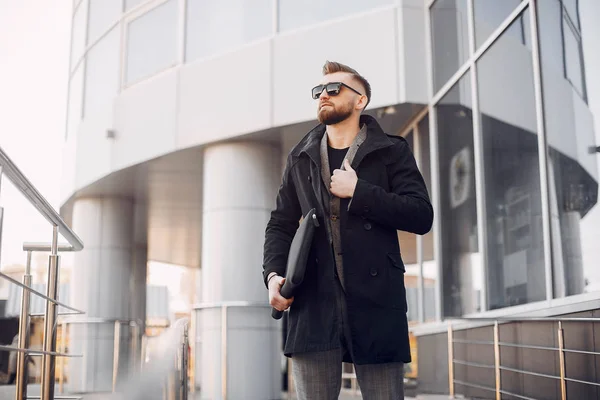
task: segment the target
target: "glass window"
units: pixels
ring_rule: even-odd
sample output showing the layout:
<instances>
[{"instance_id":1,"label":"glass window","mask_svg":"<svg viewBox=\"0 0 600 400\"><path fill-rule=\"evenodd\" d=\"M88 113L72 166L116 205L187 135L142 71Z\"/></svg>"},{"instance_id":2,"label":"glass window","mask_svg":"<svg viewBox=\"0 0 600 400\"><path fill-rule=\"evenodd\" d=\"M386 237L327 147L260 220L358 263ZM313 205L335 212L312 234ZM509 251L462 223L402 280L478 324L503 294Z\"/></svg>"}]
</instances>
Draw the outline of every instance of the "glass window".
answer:
<instances>
[{"instance_id":1,"label":"glass window","mask_svg":"<svg viewBox=\"0 0 600 400\"><path fill-rule=\"evenodd\" d=\"M86 117L92 113L109 109L112 107L112 102L119 89L120 59L120 32L119 28L114 28L88 52L86 63L86 72L85 85L86 89L85 98L85 110L84 114Z\"/></svg>"},{"instance_id":2,"label":"glass window","mask_svg":"<svg viewBox=\"0 0 600 400\"><path fill-rule=\"evenodd\" d=\"M419 291L419 269L417 249L417 235L403 231L397 231L398 239L403 261L406 267L405 282L408 310L407 315L409 322L414 323L419 321L419 303L418 299ZM403 137L407 140L409 147L414 155L414 132L411 131Z\"/></svg>"},{"instance_id":3,"label":"glass window","mask_svg":"<svg viewBox=\"0 0 600 400\"><path fill-rule=\"evenodd\" d=\"M279 31L286 31L314 24L335 18L369 10L377 7L395 4L395 0L371 0L367 1L361 0L330 0L326 1L320 0L305 0L301 1L295 0L279 0Z\"/></svg>"},{"instance_id":4,"label":"glass window","mask_svg":"<svg viewBox=\"0 0 600 400\"><path fill-rule=\"evenodd\" d=\"M125 10L128 11L134 7L135 7L138 5L148 1L149 0L125 0Z\"/></svg>"},{"instance_id":5,"label":"glass window","mask_svg":"<svg viewBox=\"0 0 600 400\"><path fill-rule=\"evenodd\" d=\"M436 105L439 157L440 194L441 215L437 217L443 221L441 234L443 271L443 316L459 316L480 311L480 295L482 287L482 264L478 248L478 226L476 200L473 130L472 125L472 108L470 75L468 71Z\"/></svg>"},{"instance_id":6,"label":"glass window","mask_svg":"<svg viewBox=\"0 0 600 400\"><path fill-rule=\"evenodd\" d=\"M552 75L546 66L548 54L542 52L541 59L545 120L548 149L549 204L551 219L551 228L554 294L557 298L600 290L600 271L597 267L600 254L598 235L600 224L600 209L597 204L598 196L598 156L587 151L588 146L598 146L598 130L594 134L593 117L599 118L586 103L572 88L579 82L585 93L586 85L585 76L579 68L581 61L580 47L577 36L570 23L565 18L562 28L564 35L566 74L571 84L564 79L563 75ZM545 10L554 2L538 2L539 26L553 26L560 36L560 15L550 14ZM540 36L540 46L549 46L547 42L556 40L554 36ZM590 22L595 23L592 16ZM592 42L597 37L591 37Z\"/></svg>"},{"instance_id":7,"label":"glass window","mask_svg":"<svg viewBox=\"0 0 600 400\"><path fill-rule=\"evenodd\" d=\"M122 10L122 0L90 0L89 5L89 22L87 42L88 46L90 45L109 29L120 18Z\"/></svg>"},{"instance_id":8,"label":"glass window","mask_svg":"<svg viewBox=\"0 0 600 400\"><path fill-rule=\"evenodd\" d=\"M580 26L579 19L578 0L561 0L569 17L573 22L579 31Z\"/></svg>"},{"instance_id":9,"label":"glass window","mask_svg":"<svg viewBox=\"0 0 600 400\"><path fill-rule=\"evenodd\" d=\"M421 259L423 266L424 306L424 318L425 322L435 321L436 313L435 290L438 279L438 273L437 264L434 258L434 227L430 232L425 235L421 236L422 243L421 250ZM419 143L416 155L419 168L426 184L430 198L432 198L431 171L429 117L425 116L418 124L417 134Z\"/></svg>"},{"instance_id":10,"label":"glass window","mask_svg":"<svg viewBox=\"0 0 600 400\"><path fill-rule=\"evenodd\" d=\"M223 52L249 42L271 35L273 31L273 19L272 0L188 0L187 11L186 42L186 62L202 57Z\"/></svg>"},{"instance_id":11,"label":"glass window","mask_svg":"<svg viewBox=\"0 0 600 400\"><path fill-rule=\"evenodd\" d=\"M581 43L573 29L570 23L565 20L563 22L564 45L565 53L565 66L567 78L581 97L585 99L585 89L583 76Z\"/></svg>"},{"instance_id":12,"label":"glass window","mask_svg":"<svg viewBox=\"0 0 600 400\"><path fill-rule=\"evenodd\" d=\"M491 309L544 300L546 296L540 174L533 70L531 49L506 31L477 62L478 75L484 170L484 182L487 230L488 302ZM521 29L523 18L530 18L528 9L508 29Z\"/></svg>"},{"instance_id":13,"label":"glass window","mask_svg":"<svg viewBox=\"0 0 600 400\"><path fill-rule=\"evenodd\" d=\"M437 92L454 74L467 60L469 56L468 31L467 0L437 0L430 9L431 23L431 31L433 55L433 67L434 91Z\"/></svg>"},{"instance_id":14,"label":"glass window","mask_svg":"<svg viewBox=\"0 0 600 400\"><path fill-rule=\"evenodd\" d=\"M475 35L476 45L477 47L481 46L511 13L519 4L522 0L504 0L500 1L492 0L474 0Z\"/></svg>"},{"instance_id":15,"label":"glass window","mask_svg":"<svg viewBox=\"0 0 600 400\"><path fill-rule=\"evenodd\" d=\"M70 68L72 72L75 68L77 63L83 55L86 47L86 33L88 9L87 1L79 5L79 6L75 12L73 19L72 32L71 51Z\"/></svg>"},{"instance_id":16,"label":"glass window","mask_svg":"<svg viewBox=\"0 0 600 400\"><path fill-rule=\"evenodd\" d=\"M564 75L563 60L563 40L561 30L561 6L558 0L547 0L541 2L537 1L538 27L540 42L541 65L543 77L552 76L552 79L558 79Z\"/></svg>"},{"instance_id":17,"label":"glass window","mask_svg":"<svg viewBox=\"0 0 600 400\"><path fill-rule=\"evenodd\" d=\"M83 72L85 68L85 62L82 62L77 68L71 77L69 85L68 114L67 119L67 130L66 134L68 138L76 133L82 118L83 100L83 80L84 76Z\"/></svg>"},{"instance_id":18,"label":"glass window","mask_svg":"<svg viewBox=\"0 0 600 400\"><path fill-rule=\"evenodd\" d=\"M131 22L128 27L126 80L129 84L160 71L175 64L177 59L177 35L178 1L170 0Z\"/></svg>"}]
</instances>

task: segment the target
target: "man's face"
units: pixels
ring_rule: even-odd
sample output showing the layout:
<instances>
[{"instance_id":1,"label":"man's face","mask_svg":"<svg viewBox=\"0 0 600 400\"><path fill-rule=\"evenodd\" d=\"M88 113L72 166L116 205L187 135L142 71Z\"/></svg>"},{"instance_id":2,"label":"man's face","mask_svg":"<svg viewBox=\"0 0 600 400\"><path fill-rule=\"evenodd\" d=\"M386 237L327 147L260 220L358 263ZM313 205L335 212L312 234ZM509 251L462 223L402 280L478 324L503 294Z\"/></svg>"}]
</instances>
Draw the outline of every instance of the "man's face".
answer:
<instances>
[{"instance_id":1,"label":"man's face","mask_svg":"<svg viewBox=\"0 0 600 400\"><path fill-rule=\"evenodd\" d=\"M333 125L343 121L350 117L355 111L360 113L360 109L356 107L362 97L359 94L342 85L339 94L335 95L328 95L327 90L323 90L318 100L317 120L321 123L327 125ZM352 79L352 75L344 72L337 72L323 76L321 82L322 86L332 82L341 82L351 87L360 92L364 91L361 85Z\"/></svg>"}]
</instances>

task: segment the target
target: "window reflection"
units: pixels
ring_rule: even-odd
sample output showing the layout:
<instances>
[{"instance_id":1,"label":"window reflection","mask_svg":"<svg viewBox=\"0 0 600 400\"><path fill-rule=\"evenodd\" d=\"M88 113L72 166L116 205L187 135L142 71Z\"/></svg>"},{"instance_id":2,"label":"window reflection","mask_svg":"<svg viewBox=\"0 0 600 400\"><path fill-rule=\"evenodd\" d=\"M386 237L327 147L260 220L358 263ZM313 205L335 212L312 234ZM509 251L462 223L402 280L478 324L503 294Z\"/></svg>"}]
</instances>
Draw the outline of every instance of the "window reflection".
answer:
<instances>
[{"instance_id":1,"label":"window reflection","mask_svg":"<svg viewBox=\"0 0 600 400\"><path fill-rule=\"evenodd\" d=\"M186 61L192 61L198 58L226 51L237 46L271 35L273 31L272 17L273 19L272 0L188 0L187 7L186 48Z\"/></svg>"},{"instance_id":2,"label":"window reflection","mask_svg":"<svg viewBox=\"0 0 600 400\"><path fill-rule=\"evenodd\" d=\"M86 42L87 17L88 9L88 3L84 2L82 5L81 3L75 12L73 19L72 33L70 67L73 71L77 63L84 53Z\"/></svg>"},{"instance_id":3,"label":"window reflection","mask_svg":"<svg viewBox=\"0 0 600 400\"><path fill-rule=\"evenodd\" d=\"M119 88L120 56L120 30L115 28L109 33L89 51L87 59L85 85L86 89L85 98L85 116L101 111L105 112L111 110L113 100L117 93Z\"/></svg>"},{"instance_id":4,"label":"window reflection","mask_svg":"<svg viewBox=\"0 0 600 400\"><path fill-rule=\"evenodd\" d=\"M565 9L568 16L578 29L579 29L579 0L561 0L562 3Z\"/></svg>"},{"instance_id":5,"label":"window reflection","mask_svg":"<svg viewBox=\"0 0 600 400\"><path fill-rule=\"evenodd\" d=\"M170 0L131 22L128 27L127 58L127 84L155 73L174 64L177 59L177 31L178 1Z\"/></svg>"},{"instance_id":6,"label":"window reflection","mask_svg":"<svg viewBox=\"0 0 600 400\"><path fill-rule=\"evenodd\" d=\"M443 311L445 316L458 316L480 311L480 295L482 287L482 263L479 255L478 242L478 228L475 181L470 72L467 72L436 106L439 152L440 195L442 228Z\"/></svg>"},{"instance_id":7,"label":"window reflection","mask_svg":"<svg viewBox=\"0 0 600 400\"><path fill-rule=\"evenodd\" d=\"M563 30L564 40L566 76L580 96L585 99L585 87L583 78L582 55L581 42L572 25L565 19L563 19Z\"/></svg>"},{"instance_id":8,"label":"window reflection","mask_svg":"<svg viewBox=\"0 0 600 400\"><path fill-rule=\"evenodd\" d=\"M301 1L295 0L279 0L279 31L286 31L299 28L304 26L308 26L335 18L372 9L377 7L396 4L394 0L371 0L367 1L361 0L305 0Z\"/></svg>"},{"instance_id":9,"label":"window reflection","mask_svg":"<svg viewBox=\"0 0 600 400\"><path fill-rule=\"evenodd\" d=\"M431 23L431 31L433 55L433 67L434 91L438 91L469 57L468 30L467 0L437 0L430 9Z\"/></svg>"},{"instance_id":10,"label":"window reflection","mask_svg":"<svg viewBox=\"0 0 600 400\"><path fill-rule=\"evenodd\" d=\"M423 271L423 278L424 292L423 296L424 318L426 322L435 320L436 313L435 290L438 278L438 269L437 264L434 260L434 228L425 235L421 236L422 243L421 256ZM430 196L432 198L431 171L429 117L427 114L419 123L417 128L419 147L416 155L419 167L422 174Z\"/></svg>"},{"instance_id":11,"label":"window reflection","mask_svg":"<svg viewBox=\"0 0 600 400\"><path fill-rule=\"evenodd\" d=\"M561 14L561 5L558 0L537 2L539 18L542 78L545 126L548 148L548 164L549 198L553 263L553 291L556 298L600 290L600 280L595 267L600 256L600 249L595 238L599 221L597 208L598 186L598 157L587 151L588 146L596 144L592 114L586 102L586 82L582 67L582 52L579 33L571 21L575 20L576 5L574 1L562 1L567 13ZM556 69L557 64L561 66L560 70Z\"/></svg>"},{"instance_id":12,"label":"window reflection","mask_svg":"<svg viewBox=\"0 0 600 400\"><path fill-rule=\"evenodd\" d=\"M417 243L417 235L403 231L397 231L398 239L404 264L406 269L405 278L405 282L408 310L407 315L409 322L413 323L419 321L419 302L418 298L419 294L419 261ZM414 131L411 130L404 138L407 140L409 147L414 155L415 137Z\"/></svg>"},{"instance_id":13,"label":"window reflection","mask_svg":"<svg viewBox=\"0 0 600 400\"><path fill-rule=\"evenodd\" d=\"M509 32L514 29L521 30L522 18L530 18L527 9L477 62L483 150L487 235L488 298L490 309L515 305L545 299L545 273L540 175L532 58L531 49Z\"/></svg>"},{"instance_id":14,"label":"window reflection","mask_svg":"<svg viewBox=\"0 0 600 400\"><path fill-rule=\"evenodd\" d=\"M114 24L119 20L122 12L122 0L89 0L89 22L87 40L88 46L92 44Z\"/></svg>"},{"instance_id":15,"label":"window reflection","mask_svg":"<svg viewBox=\"0 0 600 400\"><path fill-rule=\"evenodd\" d=\"M522 0L504 0L500 1L480 0L474 0L473 8L474 6L475 30L475 38L477 47L481 46L490 36L512 12L519 4ZM519 32L517 33L520 35L523 33Z\"/></svg>"}]
</instances>

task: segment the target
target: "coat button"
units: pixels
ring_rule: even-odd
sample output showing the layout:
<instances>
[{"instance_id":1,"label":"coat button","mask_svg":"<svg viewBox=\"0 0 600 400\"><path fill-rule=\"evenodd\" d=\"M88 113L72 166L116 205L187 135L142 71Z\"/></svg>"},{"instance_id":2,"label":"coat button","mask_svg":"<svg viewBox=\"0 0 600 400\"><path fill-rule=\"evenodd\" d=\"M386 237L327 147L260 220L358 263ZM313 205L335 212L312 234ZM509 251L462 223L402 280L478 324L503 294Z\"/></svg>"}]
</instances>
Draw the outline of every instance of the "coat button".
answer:
<instances>
[{"instance_id":1,"label":"coat button","mask_svg":"<svg viewBox=\"0 0 600 400\"><path fill-rule=\"evenodd\" d=\"M378 273L376 269L375 268L371 268L370 271L370 275L374 277L378 275Z\"/></svg>"},{"instance_id":2,"label":"coat button","mask_svg":"<svg viewBox=\"0 0 600 400\"><path fill-rule=\"evenodd\" d=\"M364 212L366 213L370 212L370 210L369 206L364 206Z\"/></svg>"},{"instance_id":3,"label":"coat button","mask_svg":"<svg viewBox=\"0 0 600 400\"><path fill-rule=\"evenodd\" d=\"M364 224L364 229L367 230L371 230L372 228L372 227L371 223L368 222Z\"/></svg>"},{"instance_id":4,"label":"coat button","mask_svg":"<svg viewBox=\"0 0 600 400\"><path fill-rule=\"evenodd\" d=\"M319 259L317 258L315 258L315 263L318 264L319 263Z\"/></svg>"},{"instance_id":5,"label":"coat button","mask_svg":"<svg viewBox=\"0 0 600 400\"><path fill-rule=\"evenodd\" d=\"M308 181L311 182L312 182L312 179L310 175L308 177Z\"/></svg>"}]
</instances>

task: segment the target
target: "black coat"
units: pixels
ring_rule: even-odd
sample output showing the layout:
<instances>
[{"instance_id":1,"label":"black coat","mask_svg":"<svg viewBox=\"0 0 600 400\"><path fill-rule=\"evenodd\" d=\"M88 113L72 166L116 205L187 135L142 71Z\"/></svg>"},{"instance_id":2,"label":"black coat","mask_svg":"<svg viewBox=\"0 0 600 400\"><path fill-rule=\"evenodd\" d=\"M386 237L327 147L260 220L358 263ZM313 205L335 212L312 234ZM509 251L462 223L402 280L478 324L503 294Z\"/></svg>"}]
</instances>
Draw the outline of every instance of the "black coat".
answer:
<instances>
[{"instance_id":1,"label":"black coat","mask_svg":"<svg viewBox=\"0 0 600 400\"><path fill-rule=\"evenodd\" d=\"M401 137L386 135L373 117L363 115L360 122L368 124L367 138L358 150L351 165L359 177L354 195L347 210L340 210L341 234L347 315L352 343L352 363L367 364L411 361L408 334L406 293L404 283L405 268L400 253L397 229L422 235L430 231L433 220L433 211L425 184L407 142ZM285 268L290 245L302 215L315 207L320 222L329 217L329 212L319 200L326 189L321 176L320 143L326 127L320 124L307 134L289 153L275 207L267 226L264 249L263 276L264 282L271 271L285 277ZM309 258L304 282L297 293L290 309L288 331L284 352L287 356L300 352L332 350L340 347L339 311L334 288L337 280L332 249L325 226L322 222L315 234Z\"/></svg>"}]
</instances>

